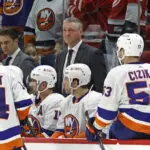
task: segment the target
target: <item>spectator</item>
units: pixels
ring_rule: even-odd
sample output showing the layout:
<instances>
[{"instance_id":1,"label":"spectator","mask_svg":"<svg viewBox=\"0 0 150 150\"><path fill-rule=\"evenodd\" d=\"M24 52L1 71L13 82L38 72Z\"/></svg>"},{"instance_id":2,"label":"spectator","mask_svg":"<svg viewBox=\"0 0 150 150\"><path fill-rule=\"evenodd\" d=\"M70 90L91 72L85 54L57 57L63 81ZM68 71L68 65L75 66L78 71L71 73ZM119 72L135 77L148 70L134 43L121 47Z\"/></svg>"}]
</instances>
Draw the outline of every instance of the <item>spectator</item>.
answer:
<instances>
[{"instance_id":1,"label":"spectator","mask_svg":"<svg viewBox=\"0 0 150 150\"><path fill-rule=\"evenodd\" d=\"M61 33L62 29L63 13L63 0L49 0L51 1L45 0L35 0L32 8L28 18L27 22L25 26L24 36L24 40L25 46L30 43L35 45L37 51L39 56L41 56L41 64L43 65L47 65L54 66L55 64L55 47L56 43L61 43L62 38Z\"/></svg>"},{"instance_id":2,"label":"spectator","mask_svg":"<svg viewBox=\"0 0 150 150\"><path fill-rule=\"evenodd\" d=\"M141 0L140 2L140 6L138 6L138 2L136 1L121 0L119 1L114 1L112 5L112 9L109 16L108 17L108 32L106 40L105 39L106 57L108 62L107 65L107 69L108 71L112 68L118 65L120 65L119 64L116 53L116 42L119 36L124 33L137 33L138 31L138 25L140 25L140 26L141 36L145 37L144 36L146 21L146 12L147 8L146 3L147 0ZM138 7L140 7L141 12L140 13ZM139 18L140 20L140 24L139 23Z\"/></svg>"},{"instance_id":3,"label":"spectator","mask_svg":"<svg viewBox=\"0 0 150 150\"><path fill-rule=\"evenodd\" d=\"M37 98L41 99L40 100L40 104L39 102L38 107L31 107L34 109L29 111L34 114L31 115L34 115L39 122L41 127L40 132L41 133L37 133L36 137L49 137L55 131L58 118L60 114L60 105L62 101L64 98L63 96L57 93L53 93L53 89L57 80L57 77L55 69L50 66L46 65L42 65L33 69L31 73L31 77L32 81L30 82L34 82L35 87L33 88L37 90ZM31 135L27 135L31 132L24 133L26 134L24 135L29 136ZM34 103L36 106L36 101Z\"/></svg>"},{"instance_id":4,"label":"spectator","mask_svg":"<svg viewBox=\"0 0 150 150\"><path fill-rule=\"evenodd\" d=\"M83 32L82 29L82 24L79 19L71 17L72 18L66 18L63 23L63 36L64 40L67 45L67 49L66 47L62 52L57 55L56 62L56 70L58 78L58 80L56 86L56 91L64 94L63 87L63 82L64 78L63 75L63 71L66 67L67 65L75 63L82 63L87 64L90 68L93 74L92 75L91 84L94 84L94 90L101 92L102 92L103 82L105 78L106 74L106 71L104 58L103 53L94 47L92 47L84 43L81 38ZM72 54L72 58L71 56Z\"/></svg>"},{"instance_id":5,"label":"spectator","mask_svg":"<svg viewBox=\"0 0 150 150\"><path fill-rule=\"evenodd\" d=\"M1 62L5 65L13 65L17 66L22 69L24 78L23 80L25 84L26 78L30 73L31 71L35 66L34 60L30 57L21 51L19 47L18 46L18 33L15 29L11 29L11 28L9 29L1 29L0 32L0 45L2 49L2 51L8 56Z\"/></svg>"},{"instance_id":6,"label":"spectator","mask_svg":"<svg viewBox=\"0 0 150 150\"><path fill-rule=\"evenodd\" d=\"M70 94L68 97L67 96L61 106L61 114L58 120L56 132L50 137L54 138L58 138L62 137L71 138L85 138L86 120L85 113L88 112L90 116L91 117L95 116L96 112L96 109L100 99L101 94L95 91L91 91L91 89L88 89L88 84L90 83L91 75L91 71L89 67L87 65L83 64L72 64L65 69L64 76L65 80L64 83L64 87L66 91L66 93Z\"/></svg>"},{"instance_id":7,"label":"spectator","mask_svg":"<svg viewBox=\"0 0 150 150\"><path fill-rule=\"evenodd\" d=\"M72 0L69 0L67 12L68 12L68 16L75 17L81 20L83 24L83 41L89 44L98 48L100 47L102 40L106 39L105 38L106 33L107 29L107 19L112 7L112 4L113 0L80 0L76 1Z\"/></svg>"},{"instance_id":8,"label":"spectator","mask_svg":"<svg viewBox=\"0 0 150 150\"><path fill-rule=\"evenodd\" d=\"M17 71L16 73L14 69L12 69L12 70L2 65L0 67L0 92L1 110L0 117L1 121L0 126L1 132L0 145L0 149L5 150L21 150L21 147L23 147L23 141L20 134L20 125L19 121L23 121L26 117L28 114L29 109L32 102L30 98L30 96L27 92L25 87L23 85L21 77L17 74L19 72Z\"/></svg>"},{"instance_id":9,"label":"spectator","mask_svg":"<svg viewBox=\"0 0 150 150\"><path fill-rule=\"evenodd\" d=\"M39 59L40 59L38 54L34 45L30 44L29 44L24 48L24 52L28 55L31 56L37 65L39 65Z\"/></svg>"},{"instance_id":10,"label":"spectator","mask_svg":"<svg viewBox=\"0 0 150 150\"><path fill-rule=\"evenodd\" d=\"M117 139L125 140L130 139L150 139L150 108L149 101L150 91L149 87L150 83L150 64L144 64L139 62L144 47L144 43L142 37L137 34L133 33L126 33L119 37L117 43L118 48L117 52L119 60L123 65L115 67L109 72L105 80L104 85L104 92L98 107L96 117L94 123L93 123L91 118L89 121L90 124L87 125L88 129L86 133L88 140L94 140L96 136L90 133L92 131L96 132L101 130L108 125L112 123L109 133L110 138ZM91 127L92 124L93 130Z\"/></svg>"},{"instance_id":11,"label":"spectator","mask_svg":"<svg viewBox=\"0 0 150 150\"><path fill-rule=\"evenodd\" d=\"M5 57L6 59L6 53L5 55L0 47L0 64Z\"/></svg>"}]
</instances>

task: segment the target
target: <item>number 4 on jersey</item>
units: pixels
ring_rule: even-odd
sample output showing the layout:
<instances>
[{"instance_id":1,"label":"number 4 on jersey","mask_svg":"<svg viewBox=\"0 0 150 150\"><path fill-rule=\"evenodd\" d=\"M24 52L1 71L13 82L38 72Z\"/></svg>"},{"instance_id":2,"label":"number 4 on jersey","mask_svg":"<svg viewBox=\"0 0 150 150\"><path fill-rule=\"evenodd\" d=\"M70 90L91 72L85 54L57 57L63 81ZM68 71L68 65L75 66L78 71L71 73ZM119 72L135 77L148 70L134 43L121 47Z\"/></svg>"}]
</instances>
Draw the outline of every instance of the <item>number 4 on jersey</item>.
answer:
<instances>
[{"instance_id":1,"label":"number 4 on jersey","mask_svg":"<svg viewBox=\"0 0 150 150\"><path fill-rule=\"evenodd\" d=\"M9 109L9 105L6 104L5 95L5 88L1 87L0 88L0 119L8 119L9 114L8 113Z\"/></svg>"}]
</instances>

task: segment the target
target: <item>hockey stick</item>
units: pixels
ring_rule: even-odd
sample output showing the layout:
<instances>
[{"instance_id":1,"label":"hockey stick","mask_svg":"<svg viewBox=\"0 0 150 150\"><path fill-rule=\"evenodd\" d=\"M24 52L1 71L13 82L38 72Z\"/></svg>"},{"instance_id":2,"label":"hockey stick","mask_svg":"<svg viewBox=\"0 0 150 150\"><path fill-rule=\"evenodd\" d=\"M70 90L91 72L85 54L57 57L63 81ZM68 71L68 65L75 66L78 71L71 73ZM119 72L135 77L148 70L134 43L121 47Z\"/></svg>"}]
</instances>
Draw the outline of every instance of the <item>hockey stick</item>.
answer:
<instances>
[{"instance_id":1,"label":"hockey stick","mask_svg":"<svg viewBox=\"0 0 150 150\"><path fill-rule=\"evenodd\" d=\"M36 137L36 133L33 127L28 119L28 117L26 117L25 121L31 132L31 134L35 137Z\"/></svg>"},{"instance_id":2,"label":"hockey stick","mask_svg":"<svg viewBox=\"0 0 150 150\"><path fill-rule=\"evenodd\" d=\"M98 139L99 147L100 145L101 150L105 150L104 144L102 142L100 134L97 132L95 133ZM87 110L85 113L85 117L86 115L87 120L89 120L89 115Z\"/></svg>"},{"instance_id":3,"label":"hockey stick","mask_svg":"<svg viewBox=\"0 0 150 150\"><path fill-rule=\"evenodd\" d=\"M26 150L27 150L27 148L25 144L24 139L22 137L23 143L23 149Z\"/></svg>"}]
</instances>

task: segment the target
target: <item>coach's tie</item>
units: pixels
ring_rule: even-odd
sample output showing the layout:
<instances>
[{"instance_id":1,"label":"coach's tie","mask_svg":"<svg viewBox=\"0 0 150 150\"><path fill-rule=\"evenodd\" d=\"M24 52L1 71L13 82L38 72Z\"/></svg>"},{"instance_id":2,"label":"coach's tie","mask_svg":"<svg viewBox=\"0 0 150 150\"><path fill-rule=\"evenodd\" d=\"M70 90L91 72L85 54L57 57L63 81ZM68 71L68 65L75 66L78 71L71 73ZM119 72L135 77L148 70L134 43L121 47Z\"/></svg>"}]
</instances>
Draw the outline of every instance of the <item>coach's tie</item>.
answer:
<instances>
[{"instance_id":1,"label":"coach's tie","mask_svg":"<svg viewBox=\"0 0 150 150\"><path fill-rule=\"evenodd\" d=\"M74 50L70 49L68 51L68 56L67 60L66 67L70 65L72 57L73 51Z\"/></svg>"},{"instance_id":2,"label":"coach's tie","mask_svg":"<svg viewBox=\"0 0 150 150\"><path fill-rule=\"evenodd\" d=\"M10 56L6 58L6 62L5 65L9 65L9 63L12 58L12 56L11 58Z\"/></svg>"}]
</instances>

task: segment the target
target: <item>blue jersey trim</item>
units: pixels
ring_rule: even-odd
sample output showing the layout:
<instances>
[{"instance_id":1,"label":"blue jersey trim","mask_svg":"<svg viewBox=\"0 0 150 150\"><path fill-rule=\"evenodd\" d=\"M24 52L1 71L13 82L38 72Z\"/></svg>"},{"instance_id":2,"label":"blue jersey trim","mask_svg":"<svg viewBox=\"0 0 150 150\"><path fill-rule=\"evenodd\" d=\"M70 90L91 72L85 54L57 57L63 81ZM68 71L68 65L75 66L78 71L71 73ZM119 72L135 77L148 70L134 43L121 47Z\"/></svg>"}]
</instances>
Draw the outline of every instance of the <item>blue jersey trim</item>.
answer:
<instances>
[{"instance_id":1,"label":"blue jersey trim","mask_svg":"<svg viewBox=\"0 0 150 150\"><path fill-rule=\"evenodd\" d=\"M98 115L103 118L107 120L113 120L115 117L116 119L116 117L118 113L118 111L112 111L106 110L102 108L98 107Z\"/></svg>"},{"instance_id":2,"label":"blue jersey trim","mask_svg":"<svg viewBox=\"0 0 150 150\"><path fill-rule=\"evenodd\" d=\"M31 99L25 99L27 100L18 101L20 102L15 102L15 107L17 108L21 108L26 107L31 105L32 103Z\"/></svg>"},{"instance_id":3,"label":"blue jersey trim","mask_svg":"<svg viewBox=\"0 0 150 150\"><path fill-rule=\"evenodd\" d=\"M49 136L50 136L55 132L42 128L41 129L41 133L44 132Z\"/></svg>"},{"instance_id":4,"label":"blue jersey trim","mask_svg":"<svg viewBox=\"0 0 150 150\"><path fill-rule=\"evenodd\" d=\"M119 111L123 113L124 112L128 114L130 116L138 120L143 121L150 123L150 113L146 113L138 111L138 110L133 109L129 108L131 109L124 108L118 109L121 110Z\"/></svg>"},{"instance_id":5,"label":"blue jersey trim","mask_svg":"<svg viewBox=\"0 0 150 150\"><path fill-rule=\"evenodd\" d=\"M111 127L109 133L109 138L116 139L124 140L131 139L150 139L150 135L144 133L136 132L127 128L118 120L114 122Z\"/></svg>"},{"instance_id":6,"label":"blue jersey trim","mask_svg":"<svg viewBox=\"0 0 150 150\"><path fill-rule=\"evenodd\" d=\"M61 132L65 133L64 132L64 129L56 129L56 131Z\"/></svg>"},{"instance_id":7,"label":"blue jersey trim","mask_svg":"<svg viewBox=\"0 0 150 150\"><path fill-rule=\"evenodd\" d=\"M21 131L20 126L17 126L10 128L4 131L1 131L0 134L0 140L6 140L17 135L21 135L20 134Z\"/></svg>"}]
</instances>

